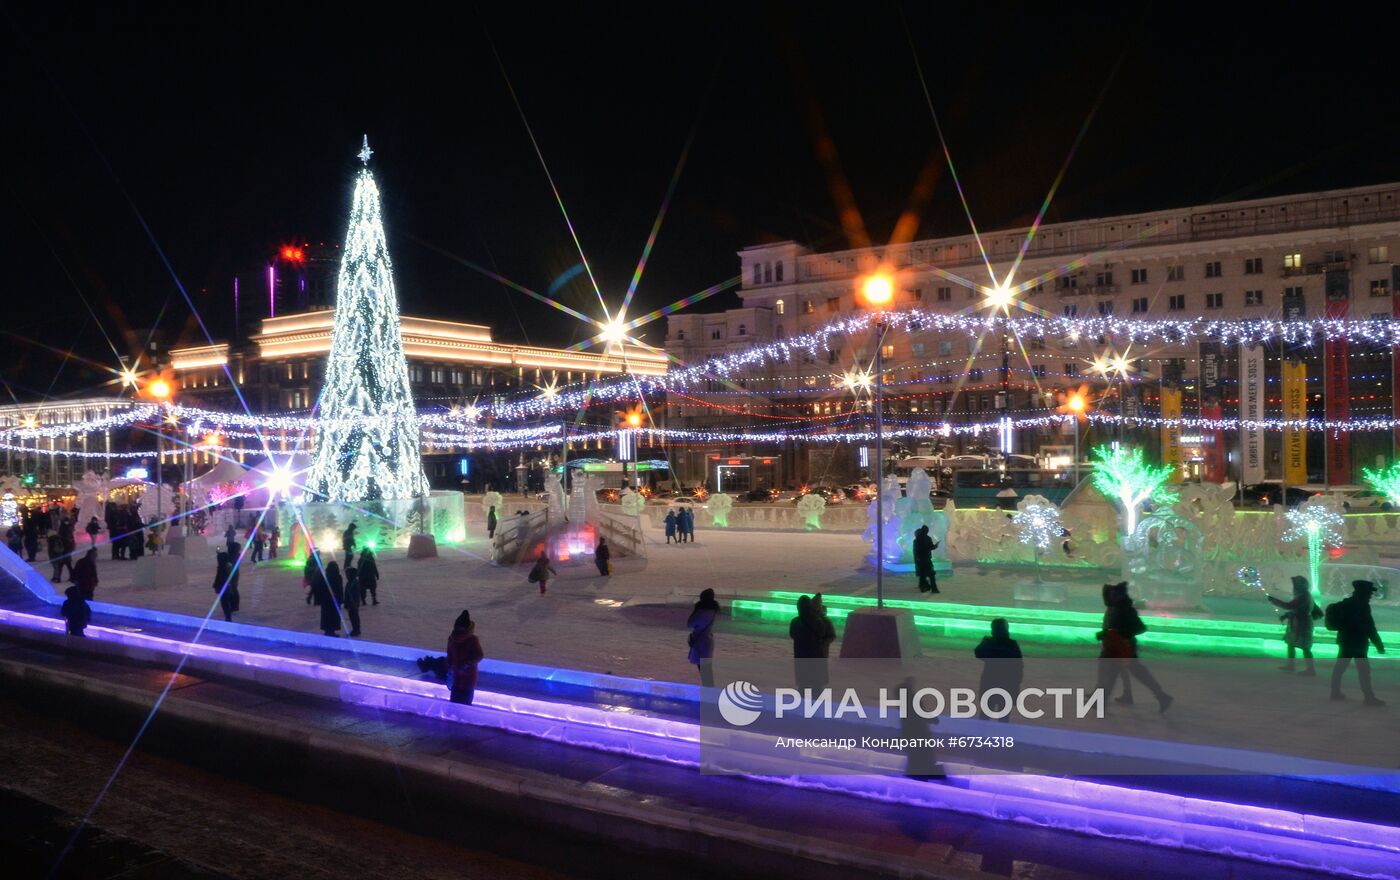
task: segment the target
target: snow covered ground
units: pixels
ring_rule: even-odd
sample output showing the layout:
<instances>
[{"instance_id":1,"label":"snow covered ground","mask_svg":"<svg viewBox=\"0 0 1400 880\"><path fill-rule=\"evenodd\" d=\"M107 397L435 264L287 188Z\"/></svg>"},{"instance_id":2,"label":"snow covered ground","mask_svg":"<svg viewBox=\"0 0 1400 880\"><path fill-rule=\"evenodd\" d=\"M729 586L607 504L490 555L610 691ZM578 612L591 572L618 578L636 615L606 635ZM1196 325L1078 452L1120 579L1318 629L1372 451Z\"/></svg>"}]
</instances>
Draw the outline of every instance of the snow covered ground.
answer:
<instances>
[{"instance_id":1,"label":"snow covered ground","mask_svg":"<svg viewBox=\"0 0 1400 880\"><path fill-rule=\"evenodd\" d=\"M714 588L725 606L735 597L765 598L770 589L866 596L874 592L873 574L862 565L864 546L856 534L701 530L694 544L666 545L660 530L649 529L650 549L646 558L615 558L611 577L599 576L589 556L558 567L545 597L526 578L528 565L502 567L491 564L481 523L471 523L466 543L442 547L439 559L409 561L400 549L381 553L380 605L362 609L363 638L440 651L453 619L464 607L471 610L489 657L682 682L695 681L695 669L688 664L684 622L690 604L702 588ZM1294 750L1299 729L1317 731L1299 751L1320 759L1332 754L1325 732L1340 720L1393 727L1392 709L1362 710L1357 698L1340 705L1326 699L1328 661L1321 662L1321 678L1305 679L1278 673L1272 659L1148 658L1179 702L1164 719L1144 689L1138 689L1138 707L1114 720L1114 731L1149 737L1168 736L1215 743L1238 742L1287 752ZM241 622L315 633L319 614L304 602L299 562L246 563L241 579ZM100 599L203 616L215 604L213 556L190 560L190 583L181 587L141 588L130 585L133 563L112 560L99 551ZM786 666L792 652L784 624L725 619L717 628L718 653L728 659L765 660ZM942 579L939 601L1012 605L1012 585L1024 574L1011 569L964 566ZM932 674L965 675L978 669L966 640L947 643L925 633L926 666ZM1226 617L1275 622L1275 612L1262 600L1209 599L1210 613ZM1056 577L1075 577L1067 609L1100 611L1099 586L1106 575L1057 572ZM1370 748L1351 755L1390 768L1400 762L1390 737L1375 737ZM913 575L886 575L887 596L918 599ZM1393 673L1380 669L1376 687L1400 708L1400 676ZM1098 645L1087 641L1082 651L1062 646L1045 655L1094 657ZM1377 608L1380 629L1400 629L1400 612ZM1202 674L1202 663L1217 664L1219 673ZM1226 708L1248 702L1248 714ZM1358 697L1353 676L1346 687Z\"/></svg>"}]
</instances>

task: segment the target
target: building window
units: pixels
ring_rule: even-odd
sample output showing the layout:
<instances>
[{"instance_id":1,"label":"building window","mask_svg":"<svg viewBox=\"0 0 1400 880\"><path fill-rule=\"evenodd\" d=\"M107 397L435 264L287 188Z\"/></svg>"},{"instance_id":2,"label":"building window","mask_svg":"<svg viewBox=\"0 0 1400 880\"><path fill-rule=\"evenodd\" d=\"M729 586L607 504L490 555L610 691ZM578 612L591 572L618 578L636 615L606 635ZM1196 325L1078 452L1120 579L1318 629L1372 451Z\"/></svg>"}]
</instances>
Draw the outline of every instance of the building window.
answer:
<instances>
[{"instance_id":1,"label":"building window","mask_svg":"<svg viewBox=\"0 0 1400 880\"><path fill-rule=\"evenodd\" d=\"M753 264L753 284L758 285L762 283L762 266L758 263Z\"/></svg>"},{"instance_id":2,"label":"building window","mask_svg":"<svg viewBox=\"0 0 1400 880\"><path fill-rule=\"evenodd\" d=\"M1131 310L1133 314L1144 314L1148 312L1149 305L1149 301L1147 297L1140 297L1132 299L1132 305Z\"/></svg>"},{"instance_id":3,"label":"building window","mask_svg":"<svg viewBox=\"0 0 1400 880\"><path fill-rule=\"evenodd\" d=\"M882 347L882 357L887 359L895 357L895 346L892 344L887 344Z\"/></svg>"},{"instance_id":4,"label":"building window","mask_svg":"<svg viewBox=\"0 0 1400 880\"><path fill-rule=\"evenodd\" d=\"M1068 377L1077 377L1079 374L1079 363L1071 362L1069 363L1065 363L1064 368L1064 375Z\"/></svg>"},{"instance_id":5,"label":"building window","mask_svg":"<svg viewBox=\"0 0 1400 880\"><path fill-rule=\"evenodd\" d=\"M740 323L737 328L737 336L747 336L746 324Z\"/></svg>"},{"instance_id":6,"label":"building window","mask_svg":"<svg viewBox=\"0 0 1400 880\"><path fill-rule=\"evenodd\" d=\"M1176 294L1169 296L1168 307L1168 311L1185 311L1185 294Z\"/></svg>"},{"instance_id":7,"label":"building window","mask_svg":"<svg viewBox=\"0 0 1400 880\"><path fill-rule=\"evenodd\" d=\"M1284 287L1284 297L1303 297L1303 287Z\"/></svg>"},{"instance_id":8,"label":"building window","mask_svg":"<svg viewBox=\"0 0 1400 880\"><path fill-rule=\"evenodd\" d=\"M1143 284L1148 282L1148 270L1145 268L1136 268L1131 270L1131 284Z\"/></svg>"},{"instance_id":9,"label":"building window","mask_svg":"<svg viewBox=\"0 0 1400 880\"><path fill-rule=\"evenodd\" d=\"M925 347L923 343L911 343L911 352L914 357L923 357L925 353Z\"/></svg>"},{"instance_id":10,"label":"building window","mask_svg":"<svg viewBox=\"0 0 1400 880\"><path fill-rule=\"evenodd\" d=\"M1205 263L1205 278L1213 278L1222 277L1221 261L1214 261Z\"/></svg>"},{"instance_id":11,"label":"building window","mask_svg":"<svg viewBox=\"0 0 1400 880\"><path fill-rule=\"evenodd\" d=\"M839 297L831 297L826 299L826 308L829 313L835 313L839 311L840 302Z\"/></svg>"},{"instance_id":12,"label":"building window","mask_svg":"<svg viewBox=\"0 0 1400 880\"><path fill-rule=\"evenodd\" d=\"M1097 309L1100 316L1111 316L1113 313L1113 301L1101 301L1097 303Z\"/></svg>"},{"instance_id":13,"label":"building window","mask_svg":"<svg viewBox=\"0 0 1400 880\"><path fill-rule=\"evenodd\" d=\"M1245 306L1258 306L1263 304L1263 290L1245 290Z\"/></svg>"},{"instance_id":14,"label":"building window","mask_svg":"<svg viewBox=\"0 0 1400 880\"><path fill-rule=\"evenodd\" d=\"M444 383L444 370L441 368L430 368L430 381L436 384L440 384Z\"/></svg>"},{"instance_id":15,"label":"building window","mask_svg":"<svg viewBox=\"0 0 1400 880\"><path fill-rule=\"evenodd\" d=\"M771 264L766 264L765 262L763 276L764 283L772 283L772 269Z\"/></svg>"},{"instance_id":16,"label":"building window","mask_svg":"<svg viewBox=\"0 0 1400 880\"><path fill-rule=\"evenodd\" d=\"M951 287L946 286L937 288L937 301L942 302L950 302L952 289Z\"/></svg>"},{"instance_id":17,"label":"building window","mask_svg":"<svg viewBox=\"0 0 1400 880\"><path fill-rule=\"evenodd\" d=\"M810 314L814 313L814 302L811 300L805 300L802 304L803 314Z\"/></svg>"},{"instance_id":18,"label":"building window","mask_svg":"<svg viewBox=\"0 0 1400 880\"><path fill-rule=\"evenodd\" d=\"M685 330L678 330L675 338L679 341L683 341L685 338Z\"/></svg>"},{"instance_id":19,"label":"building window","mask_svg":"<svg viewBox=\"0 0 1400 880\"><path fill-rule=\"evenodd\" d=\"M1185 280L1185 270L1184 266L1179 265L1167 266L1167 282L1176 282Z\"/></svg>"},{"instance_id":20,"label":"building window","mask_svg":"<svg viewBox=\"0 0 1400 880\"><path fill-rule=\"evenodd\" d=\"M774 277L776 282L782 282L784 279L784 270L782 261L778 261L775 266L775 273Z\"/></svg>"},{"instance_id":21,"label":"building window","mask_svg":"<svg viewBox=\"0 0 1400 880\"><path fill-rule=\"evenodd\" d=\"M773 304L773 311L779 315L783 315L787 314L787 304L781 300L779 300Z\"/></svg>"},{"instance_id":22,"label":"building window","mask_svg":"<svg viewBox=\"0 0 1400 880\"><path fill-rule=\"evenodd\" d=\"M1077 316L1077 304L1068 304L1063 307L1063 315L1066 317L1072 318Z\"/></svg>"},{"instance_id":23,"label":"building window","mask_svg":"<svg viewBox=\"0 0 1400 880\"><path fill-rule=\"evenodd\" d=\"M722 337L722 332L720 328L712 328L710 336L711 340L720 340Z\"/></svg>"},{"instance_id":24,"label":"building window","mask_svg":"<svg viewBox=\"0 0 1400 880\"><path fill-rule=\"evenodd\" d=\"M1379 279L1370 281L1370 295L1373 297L1384 297L1390 295L1389 279Z\"/></svg>"},{"instance_id":25,"label":"building window","mask_svg":"<svg viewBox=\"0 0 1400 880\"><path fill-rule=\"evenodd\" d=\"M1205 306L1208 309L1218 309L1223 308L1223 293L1219 292L1215 293L1206 293Z\"/></svg>"},{"instance_id":26,"label":"building window","mask_svg":"<svg viewBox=\"0 0 1400 880\"><path fill-rule=\"evenodd\" d=\"M1077 275L1065 275L1056 278L1056 289L1061 290L1070 290L1077 289Z\"/></svg>"},{"instance_id":27,"label":"building window","mask_svg":"<svg viewBox=\"0 0 1400 880\"><path fill-rule=\"evenodd\" d=\"M1299 253L1285 254L1283 265L1285 270L1298 270L1303 268L1302 255Z\"/></svg>"},{"instance_id":28,"label":"building window","mask_svg":"<svg viewBox=\"0 0 1400 880\"><path fill-rule=\"evenodd\" d=\"M1101 287L1111 286L1113 283L1112 271L1102 271L1096 273L1096 286Z\"/></svg>"},{"instance_id":29,"label":"building window","mask_svg":"<svg viewBox=\"0 0 1400 880\"><path fill-rule=\"evenodd\" d=\"M1369 262L1374 264L1389 262L1388 245L1369 247L1368 254Z\"/></svg>"},{"instance_id":30,"label":"building window","mask_svg":"<svg viewBox=\"0 0 1400 880\"><path fill-rule=\"evenodd\" d=\"M1324 262L1331 264L1349 262L1346 255L1345 251L1339 250L1327 251L1324 255Z\"/></svg>"},{"instance_id":31,"label":"building window","mask_svg":"<svg viewBox=\"0 0 1400 880\"><path fill-rule=\"evenodd\" d=\"M1044 378L1046 374L1046 369L1044 365L1033 365L1031 371L1033 376L1039 378Z\"/></svg>"},{"instance_id":32,"label":"building window","mask_svg":"<svg viewBox=\"0 0 1400 880\"><path fill-rule=\"evenodd\" d=\"M1263 261L1262 257L1255 257L1245 259L1244 270L1245 274L1263 274Z\"/></svg>"},{"instance_id":33,"label":"building window","mask_svg":"<svg viewBox=\"0 0 1400 880\"><path fill-rule=\"evenodd\" d=\"M953 342L949 340L943 340L938 343L938 355L951 355L953 350Z\"/></svg>"}]
</instances>

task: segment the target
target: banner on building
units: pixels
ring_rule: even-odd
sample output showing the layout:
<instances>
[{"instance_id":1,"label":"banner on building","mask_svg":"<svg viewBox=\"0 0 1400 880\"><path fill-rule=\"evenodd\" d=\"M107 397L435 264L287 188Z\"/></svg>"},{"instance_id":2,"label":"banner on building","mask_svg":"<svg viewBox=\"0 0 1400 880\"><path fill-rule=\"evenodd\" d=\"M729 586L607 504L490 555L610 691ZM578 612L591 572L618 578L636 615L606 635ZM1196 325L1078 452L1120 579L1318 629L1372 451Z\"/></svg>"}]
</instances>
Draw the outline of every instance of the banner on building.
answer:
<instances>
[{"instance_id":1,"label":"banner on building","mask_svg":"<svg viewBox=\"0 0 1400 880\"><path fill-rule=\"evenodd\" d=\"M1241 420L1257 424L1263 421L1265 413L1265 351L1262 345L1243 345L1240 354L1240 397L1239 408ZM1242 455L1241 478L1242 485L1254 485L1263 481L1265 474L1264 451L1264 433L1257 427L1242 427L1241 435Z\"/></svg>"},{"instance_id":2,"label":"banner on building","mask_svg":"<svg viewBox=\"0 0 1400 880\"><path fill-rule=\"evenodd\" d=\"M1161 389L1161 399L1160 410L1163 421L1161 429L1161 442L1163 463L1172 467L1171 483L1179 483L1182 479L1182 449L1180 420L1182 415L1183 392L1179 386L1169 386L1164 384Z\"/></svg>"},{"instance_id":3,"label":"banner on building","mask_svg":"<svg viewBox=\"0 0 1400 880\"><path fill-rule=\"evenodd\" d=\"M1328 340L1325 345L1325 378L1324 399L1326 420L1333 423L1344 423L1350 420L1349 369L1348 343L1345 337ZM1325 435L1326 479L1329 483L1349 483L1351 479L1350 435L1346 432L1333 432ZM1332 320L1345 320L1349 313L1349 270L1329 270L1325 275L1326 317Z\"/></svg>"},{"instance_id":4,"label":"banner on building","mask_svg":"<svg viewBox=\"0 0 1400 880\"><path fill-rule=\"evenodd\" d=\"M1221 376L1223 360L1222 346L1219 339L1201 339L1198 350L1200 369L1199 415L1202 420L1220 421L1223 413ZM1225 432L1218 428L1202 428L1202 443L1204 463L1203 479L1207 482L1222 483L1227 479L1225 468Z\"/></svg>"},{"instance_id":5,"label":"banner on building","mask_svg":"<svg viewBox=\"0 0 1400 880\"><path fill-rule=\"evenodd\" d=\"M1396 449L1400 449L1400 345L1392 349L1392 370L1391 388L1393 413L1398 425L1394 428L1393 445ZM1391 288L1392 294L1392 314L1395 318L1400 319L1400 264L1394 264L1392 268Z\"/></svg>"},{"instance_id":6,"label":"banner on building","mask_svg":"<svg viewBox=\"0 0 1400 880\"><path fill-rule=\"evenodd\" d=\"M1285 360L1281 366L1282 406L1282 418L1289 422L1305 420L1307 415L1306 382L1307 371L1306 364L1300 360ZM1308 482L1306 447L1306 430L1290 426L1284 430L1283 447L1284 480L1287 484L1298 485Z\"/></svg>"}]
</instances>

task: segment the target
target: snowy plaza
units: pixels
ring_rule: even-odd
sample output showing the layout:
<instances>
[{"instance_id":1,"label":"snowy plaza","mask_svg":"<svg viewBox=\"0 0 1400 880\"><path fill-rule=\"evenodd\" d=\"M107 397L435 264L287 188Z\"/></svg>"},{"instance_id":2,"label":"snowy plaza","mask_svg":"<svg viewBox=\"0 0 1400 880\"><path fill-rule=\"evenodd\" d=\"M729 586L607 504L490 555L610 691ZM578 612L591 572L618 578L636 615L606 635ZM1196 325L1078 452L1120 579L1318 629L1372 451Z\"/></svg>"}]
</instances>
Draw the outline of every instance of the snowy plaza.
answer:
<instances>
[{"instance_id":1,"label":"snowy plaza","mask_svg":"<svg viewBox=\"0 0 1400 880\"><path fill-rule=\"evenodd\" d=\"M568 39L599 50L545 88L555 10L537 13L529 65L488 4L435 70L384 92L392 126L369 97L385 66L293 50L306 72L259 59L291 85L242 109L232 82L169 105L194 118L217 105L218 150L193 127L158 145L86 129L88 89L52 102L73 114L104 172L67 217L36 196L19 211L63 276L15 297L0 430L0 778L0 856L20 877L177 877L798 878L1400 880L1400 185L1342 177L1311 193L1284 188L1312 154L1269 157L1209 185L1153 156L1086 186L1067 171L1101 106L1122 131L1145 127L1109 105L1116 65L1061 160L1034 146L1067 123L1009 104L1018 152L963 180L967 107L940 120L946 83L967 78L949 30L901 6L899 39L845 13L833 33L875 28L855 44L911 50L917 91L864 128L898 128L862 165L917 170L909 194L863 214L837 148L853 106L824 111L824 90L878 104L882 51L847 67L848 46L811 64L803 24L773 47L797 85L796 102L760 90L751 48L685 61L688 76L713 70L703 90L598 88L588 66L625 58L633 81L691 36L661 8L665 37L608 45L601 6ZM713 128L756 163L775 140L765 174L709 176L698 204L687 164L704 163ZM159 200L129 154L206 151L198 167L160 174ZM91 215L120 251L86 260L89 210L116 183L120 216ZM380 54L415 71L428 28L395 42L387 25ZM601 94L632 111L604 137L587 124ZM212 208L187 201L213 178L233 188ZM1016 189L1016 175L1057 169L1047 192ZM919 49L928 32L946 55L927 78ZM1151 206L1144 179L1159 178L1178 202ZM322 121L314 137L284 118L288 108ZM992 224L973 219L990 192L1003 202ZM1185 115L1138 85L1154 116ZM111 269L152 259L156 281ZM742 86L711 102L711 90L738 70ZM296 27L308 46L340 28ZM36 143L72 121L28 126ZM806 124L781 136L792 102ZM215 33L190 28L229 64ZM722 106L749 121L704 122ZM326 70L346 82L312 90Z\"/></svg>"}]
</instances>

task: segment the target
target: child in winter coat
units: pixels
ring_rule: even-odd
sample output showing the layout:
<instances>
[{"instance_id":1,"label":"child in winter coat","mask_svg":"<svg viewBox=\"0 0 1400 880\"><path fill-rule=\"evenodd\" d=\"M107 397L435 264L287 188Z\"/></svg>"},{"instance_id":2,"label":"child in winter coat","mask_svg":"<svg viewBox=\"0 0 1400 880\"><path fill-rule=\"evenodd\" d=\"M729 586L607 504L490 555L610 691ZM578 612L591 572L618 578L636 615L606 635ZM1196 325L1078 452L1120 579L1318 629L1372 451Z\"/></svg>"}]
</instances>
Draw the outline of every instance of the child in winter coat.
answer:
<instances>
[{"instance_id":1,"label":"child in winter coat","mask_svg":"<svg viewBox=\"0 0 1400 880\"><path fill-rule=\"evenodd\" d=\"M90 605L83 599L78 587L69 587L65 592L66 598L61 607L61 613L67 622L67 631L70 635L81 637L85 635L85 627L89 624L91 617Z\"/></svg>"},{"instance_id":2,"label":"child in winter coat","mask_svg":"<svg viewBox=\"0 0 1400 880\"><path fill-rule=\"evenodd\" d=\"M550 575L558 573L552 567L546 553L542 551L528 577L529 581L538 584L540 595L545 595L547 588L547 582Z\"/></svg>"}]
</instances>

